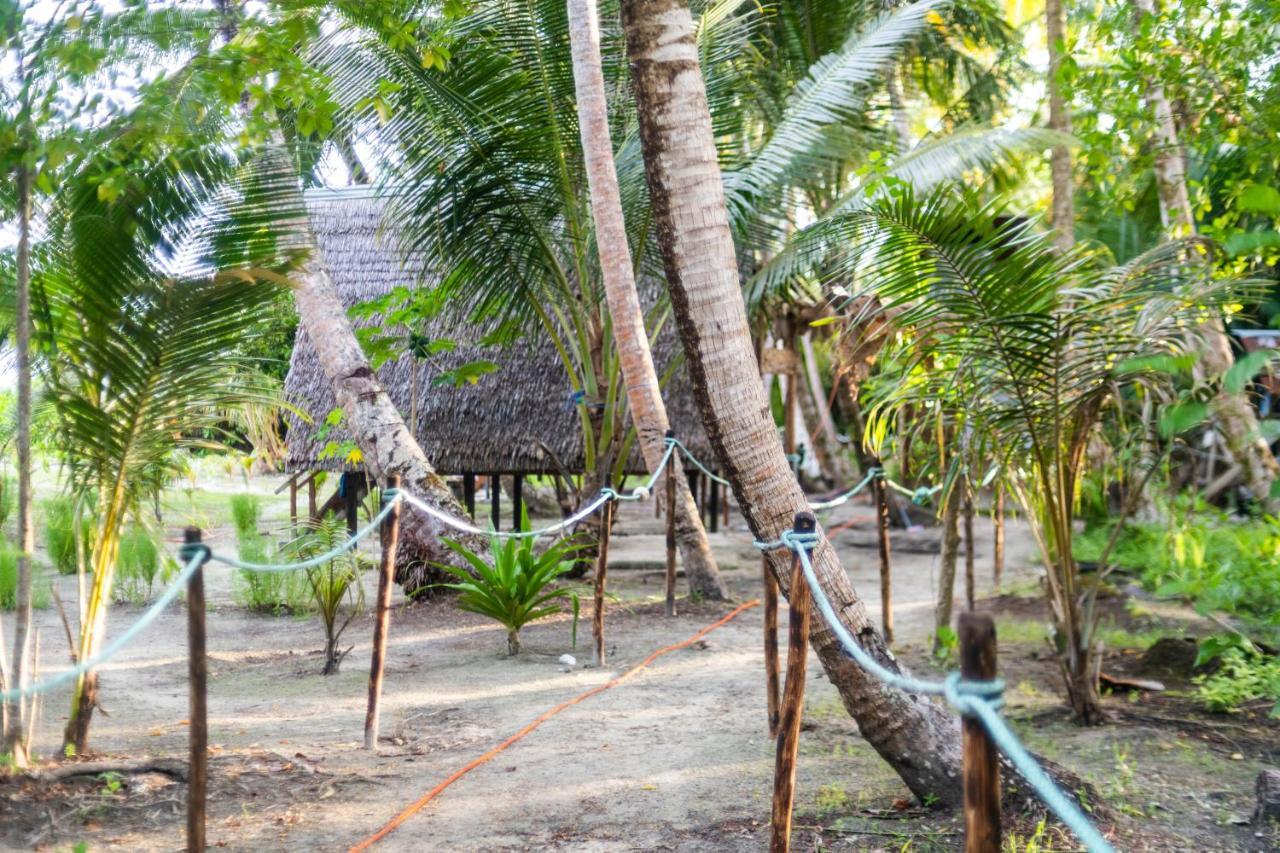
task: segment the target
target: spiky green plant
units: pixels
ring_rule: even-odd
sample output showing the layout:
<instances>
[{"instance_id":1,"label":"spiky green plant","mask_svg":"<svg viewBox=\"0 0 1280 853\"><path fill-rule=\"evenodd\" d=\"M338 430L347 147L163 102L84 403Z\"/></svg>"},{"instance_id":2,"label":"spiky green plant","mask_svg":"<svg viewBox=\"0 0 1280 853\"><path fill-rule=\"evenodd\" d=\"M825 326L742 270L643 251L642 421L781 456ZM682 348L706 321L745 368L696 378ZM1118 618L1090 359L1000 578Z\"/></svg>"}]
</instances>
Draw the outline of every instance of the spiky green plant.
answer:
<instances>
[{"instance_id":1,"label":"spiky green plant","mask_svg":"<svg viewBox=\"0 0 1280 853\"><path fill-rule=\"evenodd\" d=\"M75 498L63 495L48 499L44 502L45 542L50 563L59 574L68 575L76 574L79 562L88 555L92 533L92 520Z\"/></svg>"},{"instance_id":2,"label":"spiky green plant","mask_svg":"<svg viewBox=\"0 0 1280 853\"><path fill-rule=\"evenodd\" d=\"M261 515L261 505L259 500L256 496L249 494L237 494L230 497L230 505L234 526L238 539L250 533L256 533Z\"/></svg>"},{"instance_id":3,"label":"spiky green plant","mask_svg":"<svg viewBox=\"0 0 1280 853\"><path fill-rule=\"evenodd\" d=\"M361 573L373 563L353 548L315 567L305 570L305 575L315 607L321 619L325 635L323 675L337 674L342 660L350 649L342 650L339 642L345 630L363 610L365 597ZM310 523L310 528L288 546L287 550L293 559L304 560L329 551L345 542L349 536L345 524L337 517L329 516Z\"/></svg>"},{"instance_id":4,"label":"spiky green plant","mask_svg":"<svg viewBox=\"0 0 1280 853\"><path fill-rule=\"evenodd\" d=\"M557 541L539 553L531 538L517 540L492 537L488 558L455 541L445 540L445 544L468 563L471 571L441 564L439 568L457 578L456 582L436 585L459 592L458 604L461 609L490 617L507 629L508 656L520 653L519 631L527 624L559 612L558 599L571 600L574 613L573 635L576 644L578 601L576 592L567 587L553 587L554 582L574 569L574 556L583 546L568 539Z\"/></svg>"}]
</instances>

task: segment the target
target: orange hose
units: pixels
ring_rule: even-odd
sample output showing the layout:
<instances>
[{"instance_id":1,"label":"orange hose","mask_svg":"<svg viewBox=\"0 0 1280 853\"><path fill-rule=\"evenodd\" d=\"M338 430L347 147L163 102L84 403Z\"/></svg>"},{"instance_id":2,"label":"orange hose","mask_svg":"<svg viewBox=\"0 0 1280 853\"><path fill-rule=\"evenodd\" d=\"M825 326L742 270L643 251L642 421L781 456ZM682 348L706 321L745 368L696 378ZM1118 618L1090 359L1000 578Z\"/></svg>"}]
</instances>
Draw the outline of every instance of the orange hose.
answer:
<instances>
[{"instance_id":1,"label":"orange hose","mask_svg":"<svg viewBox=\"0 0 1280 853\"><path fill-rule=\"evenodd\" d=\"M681 642L661 648L621 675L557 705L545 712L501 743L468 763L438 784L409 806L376 832L350 848L349 853L360 853L386 837L455 782L471 771L490 761L499 754L535 730L545 721L567 709L589 698L623 683L648 666L659 657L691 645L712 631L724 625L745 611L759 604L759 600L753 600L739 606L720 619Z\"/></svg>"}]
</instances>

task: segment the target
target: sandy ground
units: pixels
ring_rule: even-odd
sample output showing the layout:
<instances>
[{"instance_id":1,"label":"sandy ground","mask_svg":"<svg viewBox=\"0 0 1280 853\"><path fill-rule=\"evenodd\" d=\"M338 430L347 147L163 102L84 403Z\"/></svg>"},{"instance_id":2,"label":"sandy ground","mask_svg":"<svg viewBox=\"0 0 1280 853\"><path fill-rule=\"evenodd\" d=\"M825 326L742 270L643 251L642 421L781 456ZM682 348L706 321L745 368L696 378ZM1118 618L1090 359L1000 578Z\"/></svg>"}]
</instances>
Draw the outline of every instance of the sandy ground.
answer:
<instances>
[{"instance_id":1,"label":"sandy ground","mask_svg":"<svg viewBox=\"0 0 1280 853\"><path fill-rule=\"evenodd\" d=\"M338 676L319 676L322 634L315 619L251 615L235 604L225 570L212 570L209 579L210 721L213 785L208 832L210 845L236 850L342 850L371 834L431 787L553 706L607 680L663 646L685 639L731 608L682 600L678 617L666 618L661 609L662 532L648 505L625 507L612 547L607 667L590 668L588 607L573 649L568 615L526 628L522 655L508 659L502 631L442 600L407 607L399 597L392 621L379 754L360 750L372 621L361 618L347 635L354 648ZM765 847L774 750L765 730L761 611L755 607L688 648L666 655L628 682L572 707L455 784L375 848L381 850L746 851ZM954 815L919 815L903 785L867 746L811 655L798 782L796 849L954 849L960 841ZM151 774L114 791L93 787L72 807L0 790L0 842L8 849L67 849L82 840L92 849L168 850L182 847L183 787ZM92 747L106 756L185 755L187 703L185 616L175 607L139 642L102 670L104 712L94 719ZM1117 742L1132 766L1151 744L1182 736L1130 727L1081 733L1054 717L1053 687L1027 683L1011 695L1011 713L1027 712L1024 733L1040 749L1074 767L1054 729L1078 739L1090 781L1115 785ZM1216 761L1220 751L1196 745L1197 769L1227 792L1221 799L1204 790L1203 816L1177 822L1175 840L1148 849L1255 849L1249 831L1217 834L1248 807L1252 775L1275 750L1249 748L1242 759ZM895 533L894 594L899 649L907 661L920 661L933 616L936 534ZM849 505L826 522L866 519L838 535L839 550L856 588L870 602L878 602L878 564L866 505ZM713 536L713 546L737 603L759 594L759 558L739 520ZM1036 575L1028 535L1010 531L1005 588L1033 589ZM65 649L55 610L40 612L45 673L65 663ZM46 703L38 745L53 750L65 719L66 690ZM979 520L977 556L982 594L989 571L990 526ZM116 627L132 622L141 608L121 606L111 616ZM227 529L211 534L214 550L232 548ZM278 524L284 503L276 498L266 523ZM567 652L578 659L572 668L557 662ZM70 601L74 579L59 578Z\"/></svg>"}]
</instances>

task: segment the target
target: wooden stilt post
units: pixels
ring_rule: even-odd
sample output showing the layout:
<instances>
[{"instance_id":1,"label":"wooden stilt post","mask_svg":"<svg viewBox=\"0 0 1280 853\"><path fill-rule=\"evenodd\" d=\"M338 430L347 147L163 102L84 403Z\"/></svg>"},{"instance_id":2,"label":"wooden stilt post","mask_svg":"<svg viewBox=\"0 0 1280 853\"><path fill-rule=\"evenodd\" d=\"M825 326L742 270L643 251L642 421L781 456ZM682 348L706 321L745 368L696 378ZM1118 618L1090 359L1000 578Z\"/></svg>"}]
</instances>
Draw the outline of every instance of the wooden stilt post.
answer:
<instances>
[{"instance_id":1,"label":"wooden stilt post","mask_svg":"<svg viewBox=\"0 0 1280 853\"><path fill-rule=\"evenodd\" d=\"M187 527L184 532L184 545L190 559L198 548L203 550L202 562L189 579L187 593L189 675L189 759L187 809L187 852L202 853L206 848L206 806L208 775L207 669L206 626L206 607L203 572L208 559L208 549L203 549L201 531L195 527Z\"/></svg>"},{"instance_id":2,"label":"wooden stilt post","mask_svg":"<svg viewBox=\"0 0 1280 853\"><path fill-rule=\"evenodd\" d=\"M595 666L603 666L605 662L604 617L608 554L614 505L613 500L605 503L601 509L601 525L598 558L594 590L594 607L592 619L592 633L594 644L594 653L593 658Z\"/></svg>"},{"instance_id":3,"label":"wooden stilt post","mask_svg":"<svg viewBox=\"0 0 1280 853\"><path fill-rule=\"evenodd\" d=\"M1005 490L1003 485L998 484L995 489L993 513L993 527L994 535L992 565L995 592L1000 593L1005 553Z\"/></svg>"},{"instance_id":4,"label":"wooden stilt post","mask_svg":"<svg viewBox=\"0 0 1280 853\"><path fill-rule=\"evenodd\" d=\"M727 485L724 490L723 509L723 516L722 523L726 530L729 528L730 520L730 506L731 490Z\"/></svg>"},{"instance_id":5,"label":"wooden stilt post","mask_svg":"<svg viewBox=\"0 0 1280 853\"><path fill-rule=\"evenodd\" d=\"M886 644L892 644L894 631L893 622L891 565L891 549L889 533L890 524L888 498L885 485L882 477L878 476L872 479L872 493L876 508L880 569L881 605L882 632Z\"/></svg>"},{"instance_id":6,"label":"wooden stilt post","mask_svg":"<svg viewBox=\"0 0 1280 853\"><path fill-rule=\"evenodd\" d=\"M963 524L965 544L965 585L967 609L971 611L975 608L975 566L974 509L971 494L966 490L963 503Z\"/></svg>"},{"instance_id":7,"label":"wooden stilt post","mask_svg":"<svg viewBox=\"0 0 1280 853\"><path fill-rule=\"evenodd\" d=\"M709 476L699 474L699 503L700 519L705 521L708 509L708 488L711 481Z\"/></svg>"},{"instance_id":8,"label":"wooden stilt post","mask_svg":"<svg viewBox=\"0 0 1280 853\"><path fill-rule=\"evenodd\" d=\"M317 494L316 472L312 471L307 481L308 491L308 512L310 521L315 521L318 515Z\"/></svg>"},{"instance_id":9,"label":"wooden stilt post","mask_svg":"<svg viewBox=\"0 0 1280 853\"><path fill-rule=\"evenodd\" d=\"M398 502L383 521L381 527L381 554L370 671L364 733L364 746L366 750L376 751L378 738L380 714L380 699L382 690L391 605L392 586L394 579L400 510ZM392 489L399 488L400 480L397 475L387 475L386 487Z\"/></svg>"},{"instance_id":10,"label":"wooden stilt post","mask_svg":"<svg viewBox=\"0 0 1280 853\"><path fill-rule=\"evenodd\" d=\"M795 777L805 684L810 618L810 593L798 559L794 557L789 600L789 641L785 682L776 752L771 828L770 853L787 853L789 849L794 799ZM793 529L798 533L813 532L816 526L814 515L806 512L796 514Z\"/></svg>"},{"instance_id":11,"label":"wooden stilt post","mask_svg":"<svg viewBox=\"0 0 1280 853\"><path fill-rule=\"evenodd\" d=\"M298 488L296 475L290 480L289 491L290 502L289 503L290 521L291 529L296 533L298 522Z\"/></svg>"},{"instance_id":12,"label":"wooden stilt post","mask_svg":"<svg viewBox=\"0 0 1280 853\"><path fill-rule=\"evenodd\" d=\"M780 714L780 694L778 628L778 585L769 562L768 554L762 555L763 595L764 647L768 730L770 737L777 738Z\"/></svg>"},{"instance_id":13,"label":"wooden stilt post","mask_svg":"<svg viewBox=\"0 0 1280 853\"><path fill-rule=\"evenodd\" d=\"M463 474L463 489L464 505L468 514L474 522L476 515L476 475L472 472L468 472Z\"/></svg>"},{"instance_id":14,"label":"wooden stilt post","mask_svg":"<svg viewBox=\"0 0 1280 853\"><path fill-rule=\"evenodd\" d=\"M684 475L674 455L667 467L665 476L666 502L666 571L665 578L666 616L671 617L676 615L675 597L676 575L676 541L675 518L676 483L675 477ZM674 437L674 431L668 429L667 438Z\"/></svg>"},{"instance_id":15,"label":"wooden stilt post","mask_svg":"<svg viewBox=\"0 0 1280 853\"><path fill-rule=\"evenodd\" d=\"M356 479L355 473L343 474L344 480L343 484L344 490L345 509L348 532L352 536L357 530L359 525L358 518L358 505Z\"/></svg>"},{"instance_id":16,"label":"wooden stilt post","mask_svg":"<svg viewBox=\"0 0 1280 853\"><path fill-rule=\"evenodd\" d=\"M494 532L500 530L500 497L501 489L500 476L496 473L492 473L489 478L489 486L491 505L491 521Z\"/></svg>"},{"instance_id":17,"label":"wooden stilt post","mask_svg":"<svg viewBox=\"0 0 1280 853\"><path fill-rule=\"evenodd\" d=\"M963 785L966 853L985 853L1001 850L1001 827L1000 776L997 748L979 720L965 716L963 723ZM973 681L991 681L997 677L997 646L995 625L990 615L965 612L959 615L957 631L960 648L960 671L963 679Z\"/></svg>"},{"instance_id":18,"label":"wooden stilt post","mask_svg":"<svg viewBox=\"0 0 1280 853\"><path fill-rule=\"evenodd\" d=\"M517 531L521 529L523 509L524 509L523 498L523 475L516 472L513 476L513 491L512 498L513 502L512 517L512 529Z\"/></svg>"},{"instance_id":19,"label":"wooden stilt post","mask_svg":"<svg viewBox=\"0 0 1280 853\"><path fill-rule=\"evenodd\" d=\"M710 528L710 532L717 532L719 525L719 507L720 485L716 480L711 480L709 484L709 509L708 513Z\"/></svg>"},{"instance_id":20,"label":"wooden stilt post","mask_svg":"<svg viewBox=\"0 0 1280 853\"><path fill-rule=\"evenodd\" d=\"M690 493L694 500L695 506L700 517L701 517L703 510L702 502L700 498L700 471L695 468L688 471L686 475L689 486Z\"/></svg>"}]
</instances>

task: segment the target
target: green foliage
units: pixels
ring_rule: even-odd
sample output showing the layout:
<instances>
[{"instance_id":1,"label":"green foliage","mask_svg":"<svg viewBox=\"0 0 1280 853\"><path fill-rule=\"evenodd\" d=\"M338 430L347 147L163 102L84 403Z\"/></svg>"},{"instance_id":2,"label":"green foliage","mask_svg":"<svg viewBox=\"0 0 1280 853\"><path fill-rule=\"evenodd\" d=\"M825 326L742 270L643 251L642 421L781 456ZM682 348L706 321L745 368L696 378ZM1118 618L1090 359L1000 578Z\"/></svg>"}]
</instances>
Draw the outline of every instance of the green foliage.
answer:
<instances>
[{"instance_id":1,"label":"green foliage","mask_svg":"<svg viewBox=\"0 0 1280 853\"><path fill-rule=\"evenodd\" d=\"M1274 570L1280 559L1280 519L1268 517L1243 521L1201 507L1181 513L1172 510L1166 518L1149 522L1131 522L1121 533L1108 562L1135 571L1147 588L1163 596L1175 596L1192 602L1201 611L1222 611L1239 617L1270 642L1280 639L1280 575ZM1086 530L1075 537L1076 556L1082 560L1096 560L1111 532L1110 524Z\"/></svg>"},{"instance_id":2,"label":"green foliage","mask_svg":"<svg viewBox=\"0 0 1280 853\"><path fill-rule=\"evenodd\" d=\"M238 541L246 537L257 533L261 514L261 505L259 500L256 496L249 494L237 494L230 497L230 504L234 527L236 532Z\"/></svg>"},{"instance_id":3,"label":"green foliage","mask_svg":"<svg viewBox=\"0 0 1280 853\"><path fill-rule=\"evenodd\" d=\"M77 500L69 496L59 496L44 501L45 543L50 562L58 573L66 575L75 574L80 559L88 559L92 534L92 522L89 513L77 508Z\"/></svg>"},{"instance_id":4,"label":"green foliage","mask_svg":"<svg viewBox=\"0 0 1280 853\"><path fill-rule=\"evenodd\" d=\"M306 569L304 577L309 587L315 608L321 619L325 635L323 674L330 675L338 672L342 660L350 649L342 650L339 645L343 632L364 609L364 592L361 573L373 563L353 548L317 566ZM310 529L289 544L287 551L291 559L302 561L330 551L346 542L348 535L344 520L331 516L312 523Z\"/></svg>"},{"instance_id":5,"label":"green foliage","mask_svg":"<svg viewBox=\"0 0 1280 853\"><path fill-rule=\"evenodd\" d=\"M162 557L152 533L142 526L136 524L125 528L121 535L117 560L117 574L114 594L117 601L143 605L154 597L154 589L156 580L167 581L177 570L171 558Z\"/></svg>"},{"instance_id":6,"label":"green foliage","mask_svg":"<svg viewBox=\"0 0 1280 853\"><path fill-rule=\"evenodd\" d=\"M248 570L238 570L233 581L232 593L235 600L251 612L274 615L299 614L310 612L312 605L311 591L304 575L299 572L259 572ZM268 540L255 530L238 536L237 549L239 560L261 564L271 564L274 559Z\"/></svg>"},{"instance_id":7,"label":"green foliage","mask_svg":"<svg viewBox=\"0 0 1280 853\"><path fill-rule=\"evenodd\" d=\"M17 562L19 549L8 541L0 540L0 610L11 610L16 608L18 571ZM36 609L48 608L50 595L46 586L42 580L40 566L33 562L32 603Z\"/></svg>"},{"instance_id":8,"label":"green foliage","mask_svg":"<svg viewBox=\"0 0 1280 853\"><path fill-rule=\"evenodd\" d=\"M438 585L459 592L458 603L462 609L492 618L508 630L508 655L519 654L519 632L526 624L559 612L558 599L572 599L575 614L573 630L576 643L577 609L577 594L568 588L553 588L553 582L574 569L573 556L583 547L570 540L559 540L540 552L536 551L533 539L507 540L491 537L489 560L455 541L445 540L445 544L465 561L471 570L437 563L438 568L457 578L457 582Z\"/></svg>"},{"instance_id":9,"label":"green foliage","mask_svg":"<svg viewBox=\"0 0 1280 853\"><path fill-rule=\"evenodd\" d=\"M1226 649L1218 658L1220 668L1212 674L1195 677L1197 696L1211 712L1236 712L1244 703L1264 698L1275 703L1269 712L1272 717L1280 718L1280 657L1266 655L1255 649L1236 647Z\"/></svg>"},{"instance_id":10,"label":"green foliage","mask_svg":"<svg viewBox=\"0 0 1280 853\"><path fill-rule=\"evenodd\" d=\"M15 477L6 474L0 476L0 526L6 524L14 509L16 503L17 483Z\"/></svg>"}]
</instances>

